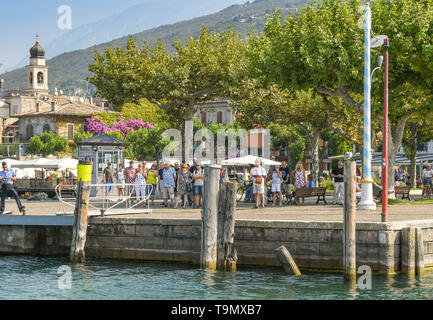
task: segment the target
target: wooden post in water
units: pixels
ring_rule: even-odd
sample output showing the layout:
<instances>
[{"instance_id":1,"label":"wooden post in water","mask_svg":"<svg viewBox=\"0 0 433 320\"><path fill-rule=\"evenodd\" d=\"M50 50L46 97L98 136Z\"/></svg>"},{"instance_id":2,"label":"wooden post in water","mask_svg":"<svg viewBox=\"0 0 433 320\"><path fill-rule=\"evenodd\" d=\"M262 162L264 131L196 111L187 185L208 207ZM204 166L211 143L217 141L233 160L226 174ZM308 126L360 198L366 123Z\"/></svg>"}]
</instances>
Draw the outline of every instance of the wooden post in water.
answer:
<instances>
[{"instance_id":1,"label":"wooden post in water","mask_svg":"<svg viewBox=\"0 0 433 320\"><path fill-rule=\"evenodd\" d=\"M343 234L343 259L344 275L345 279L356 283L356 224L355 220L356 210L356 162L352 161L346 161L344 164L344 211Z\"/></svg>"},{"instance_id":2,"label":"wooden post in water","mask_svg":"<svg viewBox=\"0 0 433 320\"><path fill-rule=\"evenodd\" d=\"M277 256L279 260L283 266L286 272L292 275L298 276L302 275L290 253L285 246L281 246L276 249L275 250Z\"/></svg>"},{"instance_id":3,"label":"wooden post in water","mask_svg":"<svg viewBox=\"0 0 433 320\"><path fill-rule=\"evenodd\" d=\"M225 183L221 185L218 198L218 215L217 238L217 269L225 271L236 271L236 264L238 259L236 250L233 246L235 234L235 220L236 204L237 182L232 183Z\"/></svg>"},{"instance_id":4,"label":"wooden post in water","mask_svg":"<svg viewBox=\"0 0 433 320\"><path fill-rule=\"evenodd\" d=\"M206 170L204 192L202 216L201 253L200 263L202 268L212 269L215 270L217 262L217 210L219 187L220 165L209 165Z\"/></svg>"},{"instance_id":5,"label":"wooden post in water","mask_svg":"<svg viewBox=\"0 0 433 320\"><path fill-rule=\"evenodd\" d=\"M90 195L90 190L92 165L93 163L89 161L80 160L78 164L78 174L77 178L78 182L75 209L74 214L75 218L73 226L73 232L70 256L70 260L74 262L85 263L85 248L87 228L88 220L87 222L88 214L88 206Z\"/></svg>"},{"instance_id":6,"label":"wooden post in water","mask_svg":"<svg viewBox=\"0 0 433 320\"><path fill-rule=\"evenodd\" d=\"M415 249L415 268L416 274L420 277L424 276L425 271L424 254L423 237L423 233L422 228L418 227L416 228L415 229L415 235L416 239L415 244L416 242Z\"/></svg>"},{"instance_id":7,"label":"wooden post in water","mask_svg":"<svg viewBox=\"0 0 433 320\"><path fill-rule=\"evenodd\" d=\"M402 229L401 242L401 272L410 276L415 276L416 272L415 270L416 266L416 232L414 227L408 227Z\"/></svg>"}]
</instances>

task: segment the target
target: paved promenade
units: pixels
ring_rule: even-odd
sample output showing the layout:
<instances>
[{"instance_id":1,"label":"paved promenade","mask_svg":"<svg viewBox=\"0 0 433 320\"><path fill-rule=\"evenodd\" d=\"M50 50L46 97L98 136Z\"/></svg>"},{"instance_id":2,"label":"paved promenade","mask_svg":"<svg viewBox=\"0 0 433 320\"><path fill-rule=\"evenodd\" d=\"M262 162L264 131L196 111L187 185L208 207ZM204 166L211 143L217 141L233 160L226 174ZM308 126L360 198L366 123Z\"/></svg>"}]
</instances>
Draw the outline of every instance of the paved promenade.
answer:
<instances>
[{"instance_id":1,"label":"paved promenade","mask_svg":"<svg viewBox=\"0 0 433 320\"><path fill-rule=\"evenodd\" d=\"M343 213L343 207L339 205L316 205L313 199L308 199L304 204L294 206L272 207L268 206L263 209L254 209L252 203L242 203L238 204L237 219L258 220L310 221L342 221ZM433 219L433 199L430 201L415 205L391 205L389 211L389 221L423 220L428 219ZM173 209L163 207L159 201L156 201L155 205L151 207L152 213L146 214L114 215L121 217L171 218L190 219L200 219L201 215L201 209L192 209L190 206L185 209ZM56 201L48 201L40 202L23 200L23 204L27 207L27 215L55 215L59 208L59 203ZM360 222L381 222L381 207L379 203L376 211L358 211L356 220ZM8 200L6 204L6 210L12 210L14 215L19 214L14 201Z\"/></svg>"}]
</instances>

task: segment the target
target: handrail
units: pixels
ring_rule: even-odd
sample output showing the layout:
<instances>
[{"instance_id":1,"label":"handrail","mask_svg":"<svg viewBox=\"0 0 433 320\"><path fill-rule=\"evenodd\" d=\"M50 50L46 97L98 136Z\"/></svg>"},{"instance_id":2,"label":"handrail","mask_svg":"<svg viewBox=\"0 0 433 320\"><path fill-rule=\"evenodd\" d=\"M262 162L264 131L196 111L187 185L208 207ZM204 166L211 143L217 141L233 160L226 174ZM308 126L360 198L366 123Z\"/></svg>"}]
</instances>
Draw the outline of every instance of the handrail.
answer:
<instances>
[{"instance_id":1,"label":"handrail","mask_svg":"<svg viewBox=\"0 0 433 320\"><path fill-rule=\"evenodd\" d=\"M90 188L97 187L121 187L127 190L127 194L120 200L110 205L111 200L108 198L104 189L102 197L91 197L89 203L89 208L93 209L93 211L100 212L100 214L88 214L91 215L120 214L149 213L152 211L148 202L153 190L153 184L128 184L114 183L112 184L90 184ZM71 202L67 202L67 200L75 200L75 198L66 198L62 197L62 189L66 189L70 190L73 189L76 191L76 185L70 185L59 184L54 188L59 201L59 210L58 214L68 214L65 209L65 205L75 208L75 204L71 204ZM136 186L144 187L144 192L143 199L133 201L137 198L133 196ZM147 201L147 209L139 209L139 206ZM97 200L102 200L102 208L96 205L101 203ZM121 204L125 204L125 208L119 208Z\"/></svg>"}]
</instances>

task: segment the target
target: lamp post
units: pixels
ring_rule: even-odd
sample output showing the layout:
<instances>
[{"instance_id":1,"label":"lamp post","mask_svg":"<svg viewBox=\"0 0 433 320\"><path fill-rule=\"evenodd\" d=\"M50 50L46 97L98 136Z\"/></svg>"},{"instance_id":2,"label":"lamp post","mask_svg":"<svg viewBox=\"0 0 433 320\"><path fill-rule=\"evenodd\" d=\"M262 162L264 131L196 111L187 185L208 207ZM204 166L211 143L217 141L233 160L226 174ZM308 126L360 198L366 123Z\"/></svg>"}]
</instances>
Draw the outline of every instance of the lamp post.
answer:
<instances>
[{"instance_id":1,"label":"lamp post","mask_svg":"<svg viewBox=\"0 0 433 320\"><path fill-rule=\"evenodd\" d=\"M361 200L358 206L358 210L376 210L376 205L373 199L373 181L371 175L371 109L370 105L371 95L371 85L370 62L371 40L370 41L371 27L371 14L370 1L367 1L365 11L365 41L364 48L365 52L364 63L364 135L363 158L363 174L362 185Z\"/></svg>"},{"instance_id":2,"label":"lamp post","mask_svg":"<svg viewBox=\"0 0 433 320\"><path fill-rule=\"evenodd\" d=\"M382 222L388 222L388 130L389 132L388 125L388 80L389 60L389 56L388 52L389 46L389 40L387 37L384 39L385 55L385 67L384 100L384 117L383 150L383 168L382 179L383 177L382 186Z\"/></svg>"}]
</instances>

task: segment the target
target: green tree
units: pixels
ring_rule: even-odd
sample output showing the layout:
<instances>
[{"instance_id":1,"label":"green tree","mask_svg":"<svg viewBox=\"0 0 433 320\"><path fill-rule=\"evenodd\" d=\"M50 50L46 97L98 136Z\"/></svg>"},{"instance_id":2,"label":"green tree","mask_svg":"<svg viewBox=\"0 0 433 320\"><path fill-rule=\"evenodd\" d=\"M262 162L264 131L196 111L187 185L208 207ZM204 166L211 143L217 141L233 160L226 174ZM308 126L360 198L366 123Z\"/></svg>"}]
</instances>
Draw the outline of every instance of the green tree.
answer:
<instances>
[{"instance_id":1,"label":"green tree","mask_svg":"<svg viewBox=\"0 0 433 320\"><path fill-rule=\"evenodd\" d=\"M140 118L145 122L157 124L161 127L167 129L179 125L179 120L172 114L168 113L146 99L142 98L135 103L133 102L128 102L124 104L120 107L120 113L101 113L96 115L101 121L109 126L114 122L118 121L119 116L125 120L136 119Z\"/></svg>"},{"instance_id":2,"label":"green tree","mask_svg":"<svg viewBox=\"0 0 433 320\"><path fill-rule=\"evenodd\" d=\"M102 54L95 51L95 61L89 65L89 70L95 75L88 80L96 86L100 94L118 106L128 102L137 102L140 98L145 98L171 113L183 116L184 120L192 121L196 104L207 101L216 97L229 97L231 87L237 86L245 75L247 63L245 54L246 42L237 34L230 29L219 33L211 33L203 26L202 31L197 40L191 37L183 44L179 41L174 43L174 54L170 55L161 41L155 47L150 47L144 42L142 49L138 48L133 38L129 38L125 50L119 47L106 49ZM192 128L188 128L186 135L189 141L192 137ZM191 144L185 143L185 153L190 150Z\"/></svg>"},{"instance_id":3,"label":"green tree","mask_svg":"<svg viewBox=\"0 0 433 320\"><path fill-rule=\"evenodd\" d=\"M270 130L271 142L273 149L284 150L288 157L288 164L290 169L294 170L296 166L303 158L305 150L307 146L307 142L304 136L305 134L304 130L300 127L296 125L289 126L278 124L270 124L267 128Z\"/></svg>"},{"instance_id":4,"label":"green tree","mask_svg":"<svg viewBox=\"0 0 433 320\"><path fill-rule=\"evenodd\" d=\"M74 145L77 146L79 142L83 141L93 136L93 134L91 133L80 132L76 132L74 135Z\"/></svg>"},{"instance_id":5,"label":"green tree","mask_svg":"<svg viewBox=\"0 0 433 320\"><path fill-rule=\"evenodd\" d=\"M410 176L410 182L412 186L416 186L416 172L417 150L418 143L426 143L429 141L433 140L433 114L430 114L426 117L414 117L409 120L407 125L403 139L403 146L405 150L405 156L411 159Z\"/></svg>"},{"instance_id":6,"label":"green tree","mask_svg":"<svg viewBox=\"0 0 433 320\"><path fill-rule=\"evenodd\" d=\"M163 150L169 143L169 141L163 141L163 136L165 129L161 128L158 124L154 124L156 125L151 129L141 128L137 130L129 132L124 137L121 132L116 131L112 132L108 132L107 134L115 138L126 142L128 146L127 146L125 151L127 159L132 159L140 161L145 160L151 158L156 159L158 166L160 157Z\"/></svg>"},{"instance_id":7,"label":"green tree","mask_svg":"<svg viewBox=\"0 0 433 320\"><path fill-rule=\"evenodd\" d=\"M347 105L359 113L363 113L362 97L363 91L363 64L364 56L363 47L364 31L358 27L358 22L363 16L362 9L365 1L357 0L324 0L313 2L298 12L291 14L283 20L278 12L268 20L263 34L252 39L253 49L249 53L254 71L266 81L278 83L285 88L306 88L313 89L322 94L343 99ZM431 103L433 76L433 2L429 0L401 0L397 1L375 0L372 4L373 30L374 34L387 34L390 38L390 100L389 117L390 121L389 164L390 173L393 169L396 156L402 140L406 123L412 116L425 114L431 111ZM372 120L378 122L382 122L383 86L381 77L377 76L373 80L373 89ZM377 55L383 55L383 48L372 49L372 61L376 61ZM394 184L390 181L389 190L393 190Z\"/></svg>"},{"instance_id":8,"label":"green tree","mask_svg":"<svg viewBox=\"0 0 433 320\"><path fill-rule=\"evenodd\" d=\"M325 135L330 131L336 132L347 141L353 142L361 140L360 123L360 119L356 117L354 112L345 106L337 99L320 95L311 90L306 91L298 90L291 102L291 107L288 111L288 117L292 122L297 123L304 129L311 148L311 152L312 168L311 172L313 181L317 184L320 172L320 141L326 141Z\"/></svg>"},{"instance_id":9,"label":"green tree","mask_svg":"<svg viewBox=\"0 0 433 320\"><path fill-rule=\"evenodd\" d=\"M55 152L67 152L69 145L68 139L60 136L59 137L55 137L53 132L49 132L45 132L38 136L32 137L29 141L28 150L27 148L28 153L34 155L41 154L44 156L51 154Z\"/></svg>"},{"instance_id":10,"label":"green tree","mask_svg":"<svg viewBox=\"0 0 433 320\"><path fill-rule=\"evenodd\" d=\"M303 128L305 136L311 149L312 159L312 176L314 181L318 181L320 158L320 141L324 133L330 131L336 132L347 141L355 143L361 139L361 134L360 130L361 124L356 112L347 107L340 99L321 95L311 89L293 91L281 88L278 84L266 84L259 79L243 83L245 88L237 90L237 98L235 106L239 116L239 120L243 125L251 127L258 125L278 124L289 127L295 124Z\"/></svg>"}]
</instances>

